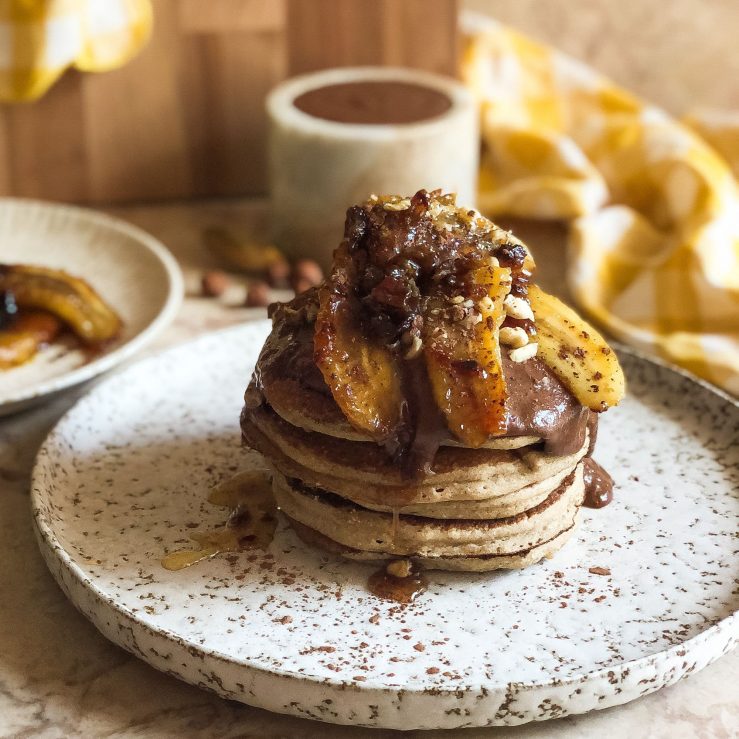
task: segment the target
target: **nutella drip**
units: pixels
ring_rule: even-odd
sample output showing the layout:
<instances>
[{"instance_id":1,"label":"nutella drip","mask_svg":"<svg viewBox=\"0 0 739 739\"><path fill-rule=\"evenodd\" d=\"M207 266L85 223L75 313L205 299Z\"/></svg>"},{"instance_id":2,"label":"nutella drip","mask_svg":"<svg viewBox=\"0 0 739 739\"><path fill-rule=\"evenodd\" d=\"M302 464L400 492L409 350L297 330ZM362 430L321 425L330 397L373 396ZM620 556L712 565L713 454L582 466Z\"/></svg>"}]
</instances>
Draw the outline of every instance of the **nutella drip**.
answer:
<instances>
[{"instance_id":1,"label":"nutella drip","mask_svg":"<svg viewBox=\"0 0 739 739\"><path fill-rule=\"evenodd\" d=\"M508 418L507 436L535 436L541 438L548 453L559 455L572 454L582 447L587 428L593 445L597 424L597 416L578 403L543 362L535 358L523 363L514 363L504 356L503 367L509 390L506 406ZM321 394L333 405L331 393L313 359L313 326L304 319L307 308L316 297L313 291L303 294L286 306L278 306L273 311L273 330L262 351L255 369L255 385L261 392L272 379L294 379L308 390ZM405 361L401 366L406 375L404 384L412 395L407 412L417 414L405 428L416 428L414 451L421 465L427 460L432 460L439 445L452 438L436 405L429 402L428 378L421 361ZM258 406L260 397L254 400Z\"/></svg>"},{"instance_id":2,"label":"nutella drip","mask_svg":"<svg viewBox=\"0 0 739 739\"><path fill-rule=\"evenodd\" d=\"M583 462L584 466L584 473L585 493L583 505L590 508L601 508L609 504L613 498L613 479L601 466L590 457L586 457Z\"/></svg>"}]
</instances>

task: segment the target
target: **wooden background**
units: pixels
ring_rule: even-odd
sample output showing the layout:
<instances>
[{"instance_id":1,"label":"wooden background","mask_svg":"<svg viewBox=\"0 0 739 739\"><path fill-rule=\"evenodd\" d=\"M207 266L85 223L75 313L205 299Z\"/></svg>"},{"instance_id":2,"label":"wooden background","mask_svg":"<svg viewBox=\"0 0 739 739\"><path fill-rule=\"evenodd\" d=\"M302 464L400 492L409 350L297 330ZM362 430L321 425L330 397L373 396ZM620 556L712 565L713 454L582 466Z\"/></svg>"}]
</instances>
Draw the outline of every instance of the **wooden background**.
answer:
<instances>
[{"instance_id":1,"label":"wooden background","mask_svg":"<svg viewBox=\"0 0 739 739\"><path fill-rule=\"evenodd\" d=\"M259 194L265 190L265 94L276 82L288 76L325 67L367 64L412 66L446 74L457 73L456 0L153 0L155 19L154 35L145 50L123 69L103 74L82 74L70 70L39 102L0 106L0 194L89 203L104 203L206 196Z\"/></svg>"}]
</instances>

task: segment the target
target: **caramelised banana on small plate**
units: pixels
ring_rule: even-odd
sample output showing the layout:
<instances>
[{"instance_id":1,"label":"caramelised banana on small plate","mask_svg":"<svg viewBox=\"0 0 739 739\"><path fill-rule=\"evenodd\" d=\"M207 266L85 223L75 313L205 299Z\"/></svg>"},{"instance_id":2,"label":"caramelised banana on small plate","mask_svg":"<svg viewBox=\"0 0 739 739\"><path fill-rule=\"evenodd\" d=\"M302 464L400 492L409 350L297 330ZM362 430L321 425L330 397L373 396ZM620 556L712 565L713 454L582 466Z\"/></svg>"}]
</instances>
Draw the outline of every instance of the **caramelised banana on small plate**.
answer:
<instances>
[{"instance_id":1,"label":"caramelised banana on small plate","mask_svg":"<svg viewBox=\"0 0 739 739\"><path fill-rule=\"evenodd\" d=\"M172 319L181 301L182 278L174 258L156 239L125 222L80 208L13 199L0 200L0 411L0 416L15 412L53 393L87 380L129 357Z\"/></svg>"},{"instance_id":2,"label":"caramelised banana on small plate","mask_svg":"<svg viewBox=\"0 0 739 739\"><path fill-rule=\"evenodd\" d=\"M116 340L120 335L123 325L119 316L87 282L66 272L38 266L0 263L0 370L6 370L30 362L41 349L50 344L61 335L76 337L86 347L95 351Z\"/></svg>"}]
</instances>

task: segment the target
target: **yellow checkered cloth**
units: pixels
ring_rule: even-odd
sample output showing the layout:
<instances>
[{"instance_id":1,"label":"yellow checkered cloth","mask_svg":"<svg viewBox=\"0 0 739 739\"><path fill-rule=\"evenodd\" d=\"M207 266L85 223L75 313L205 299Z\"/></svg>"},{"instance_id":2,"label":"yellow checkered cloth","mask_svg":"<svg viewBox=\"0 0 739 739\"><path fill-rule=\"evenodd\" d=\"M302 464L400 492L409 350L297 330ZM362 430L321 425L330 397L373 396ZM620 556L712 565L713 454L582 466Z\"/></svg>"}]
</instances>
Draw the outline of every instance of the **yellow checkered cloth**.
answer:
<instances>
[{"instance_id":1,"label":"yellow checkered cloth","mask_svg":"<svg viewBox=\"0 0 739 739\"><path fill-rule=\"evenodd\" d=\"M42 96L69 66L84 71L102 72L123 65L139 51L150 35L152 24L152 10L149 0L0 0L0 102L32 101Z\"/></svg>"},{"instance_id":2,"label":"yellow checkered cloth","mask_svg":"<svg viewBox=\"0 0 739 739\"><path fill-rule=\"evenodd\" d=\"M730 165L739 166L739 120L700 114L689 119L696 132L626 92L581 63L485 18L464 17L463 77L481 103L483 149L478 207L487 214L570 220L568 282L573 297L586 314L619 339L654 352L733 393L739 395L739 191Z\"/></svg>"}]
</instances>

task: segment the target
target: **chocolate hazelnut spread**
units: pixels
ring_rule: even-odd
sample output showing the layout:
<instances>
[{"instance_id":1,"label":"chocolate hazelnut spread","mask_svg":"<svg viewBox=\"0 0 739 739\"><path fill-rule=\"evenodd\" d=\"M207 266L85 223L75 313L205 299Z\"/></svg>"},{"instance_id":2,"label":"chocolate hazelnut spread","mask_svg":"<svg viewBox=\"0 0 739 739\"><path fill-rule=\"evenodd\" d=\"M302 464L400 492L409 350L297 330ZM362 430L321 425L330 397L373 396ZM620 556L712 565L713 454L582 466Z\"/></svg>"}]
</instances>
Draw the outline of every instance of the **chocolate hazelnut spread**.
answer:
<instances>
[{"instance_id":1,"label":"chocolate hazelnut spread","mask_svg":"<svg viewBox=\"0 0 739 739\"><path fill-rule=\"evenodd\" d=\"M451 101L444 93L419 84L388 80L366 80L325 86L304 93L296 98L293 103L300 111L317 118L349 124L408 124L435 118L447 111L451 106Z\"/></svg>"},{"instance_id":2,"label":"chocolate hazelnut spread","mask_svg":"<svg viewBox=\"0 0 739 739\"><path fill-rule=\"evenodd\" d=\"M586 457L583 462L584 464L584 470L585 496L583 501L583 505L590 508L601 508L609 504L613 498L613 479L601 466L590 457Z\"/></svg>"},{"instance_id":3,"label":"chocolate hazelnut spread","mask_svg":"<svg viewBox=\"0 0 739 739\"><path fill-rule=\"evenodd\" d=\"M510 391L506 400L507 422L507 436L536 436L543 440L545 452L557 455L572 454L582 447L586 429L590 428L591 440L595 436L598 416L578 403L542 361L533 359L523 363L515 363L503 357L503 369ZM315 306L316 292L312 290L301 295L286 305L273 305L270 311L274 323L273 332L265 344L255 369L255 385L260 392L274 379L293 379L307 389L322 395L333 404L331 393L314 361L313 354L314 325L305 319ZM410 405L421 410L418 427L422 436L418 455L432 460L438 446L451 438L440 416L431 419L427 416L437 414L436 405L422 400L428 398L427 379L422 365L415 360L403 363L402 368L415 378L406 384L421 396Z\"/></svg>"}]
</instances>

